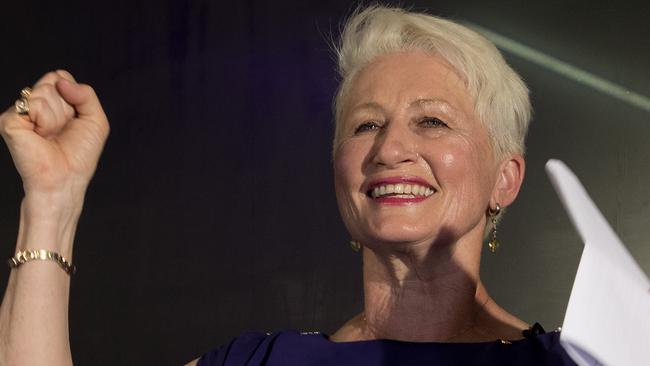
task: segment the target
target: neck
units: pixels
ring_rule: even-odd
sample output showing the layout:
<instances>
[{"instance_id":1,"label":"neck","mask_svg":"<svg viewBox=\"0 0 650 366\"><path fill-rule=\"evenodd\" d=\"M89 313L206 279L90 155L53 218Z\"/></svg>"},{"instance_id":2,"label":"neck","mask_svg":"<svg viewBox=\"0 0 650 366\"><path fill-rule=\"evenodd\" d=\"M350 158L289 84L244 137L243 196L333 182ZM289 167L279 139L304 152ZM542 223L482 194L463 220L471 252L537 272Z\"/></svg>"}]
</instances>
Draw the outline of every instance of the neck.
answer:
<instances>
[{"instance_id":1,"label":"neck","mask_svg":"<svg viewBox=\"0 0 650 366\"><path fill-rule=\"evenodd\" d=\"M363 247L363 266L365 301L364 312L349 322L331 338L336 341L374 339L389 339L420 342L468 342L519 338L521 329L526 328L526 324L507 313L491 300L479 278L480 248L482 236L478 240L456 243L452 245L410 245L399 250L394 250L395 246L383 245ZM478 253L474 258L467 253ZM479 248L467 247L473 245Z\"/></svg>"}]
</instances>

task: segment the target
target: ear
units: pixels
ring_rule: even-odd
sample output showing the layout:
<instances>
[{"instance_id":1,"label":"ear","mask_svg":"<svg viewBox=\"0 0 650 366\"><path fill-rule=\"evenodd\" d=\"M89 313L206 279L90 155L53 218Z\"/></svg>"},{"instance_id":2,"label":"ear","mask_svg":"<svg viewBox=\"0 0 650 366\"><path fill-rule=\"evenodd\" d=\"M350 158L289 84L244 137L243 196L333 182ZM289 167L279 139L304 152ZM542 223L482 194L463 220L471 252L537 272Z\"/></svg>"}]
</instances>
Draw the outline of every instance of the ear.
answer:
<instances>
[{"instance_id":1,"label":"ear","mask_svg":"<svg viewBox=\"0 0 650 366\"><path fill-rule=\"evenodd\" d=\"M516 199L523 181L525 172L525 162L522 156L517 154L509 157L500 163L497 178L490 202L490 207L495 208L497 203L502 207L507 207Z\"/></svg>"}]
</instances>

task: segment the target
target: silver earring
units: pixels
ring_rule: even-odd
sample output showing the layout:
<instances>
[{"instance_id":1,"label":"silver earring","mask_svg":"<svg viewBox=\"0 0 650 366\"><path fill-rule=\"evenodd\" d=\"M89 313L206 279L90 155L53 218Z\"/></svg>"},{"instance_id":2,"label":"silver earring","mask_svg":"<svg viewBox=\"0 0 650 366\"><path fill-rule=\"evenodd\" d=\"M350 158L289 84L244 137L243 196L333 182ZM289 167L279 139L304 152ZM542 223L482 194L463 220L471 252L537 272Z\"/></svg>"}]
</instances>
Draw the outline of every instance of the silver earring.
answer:
<instances>
[{"instance_id":1,"label":"silver earring","mask_svg":"<svg viewBox=\"0 0 650 366\"><path fill-rule=\"evenodd\" d=\"M489 208L489 213L492 226L490 238L488 245L490 252L494 253L499 249L500 244L497 238L497 217L501 210L501 206L497 203L495 209Z\"/></svg>"},{"instance_id":2,"label":"silver earring","mask_svg":"<svg viewBox=\"0 0 650 366\"><path fill-rule=\"evenodd\" d=\"M355 252L359 252L361 248L361 243L358 241L354 240L350 240L350 245L351 249Z\"/></svg>"}]
</instances>

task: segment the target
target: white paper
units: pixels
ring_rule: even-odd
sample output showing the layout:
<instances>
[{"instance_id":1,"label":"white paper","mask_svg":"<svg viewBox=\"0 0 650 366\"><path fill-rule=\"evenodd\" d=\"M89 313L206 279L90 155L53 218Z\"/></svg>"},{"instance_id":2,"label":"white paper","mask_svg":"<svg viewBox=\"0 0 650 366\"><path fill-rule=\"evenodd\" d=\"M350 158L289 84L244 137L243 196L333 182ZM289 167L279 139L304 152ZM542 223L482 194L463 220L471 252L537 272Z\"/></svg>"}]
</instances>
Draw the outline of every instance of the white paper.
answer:
<instances>
[{"instance_id":1,"label":"white paper","mask_svg":"<svg viewBox=\"0 0 650 366\"><path fill-rule=\"evenodd\" d=\"M577 178L564 163L558 160L549 160L546 165L546 171L570 218L580 235L585 245L574 283L564 321L560 340L565 349L578 365L594 365L621 366L650 365L650 281L632 257L588 195L586 191Z\"/></svg>"}]
</instances>

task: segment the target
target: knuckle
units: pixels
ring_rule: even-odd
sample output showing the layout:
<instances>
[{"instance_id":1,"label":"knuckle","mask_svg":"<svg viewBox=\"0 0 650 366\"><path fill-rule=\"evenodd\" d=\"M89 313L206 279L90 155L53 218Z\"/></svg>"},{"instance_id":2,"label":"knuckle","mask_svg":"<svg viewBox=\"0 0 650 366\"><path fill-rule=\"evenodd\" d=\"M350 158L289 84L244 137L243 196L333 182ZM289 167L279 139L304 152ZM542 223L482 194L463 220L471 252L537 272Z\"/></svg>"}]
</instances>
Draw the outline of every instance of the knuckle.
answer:
<instances>
[{"instance_id":1,"label":"knuckle","mask_svg":"<svg viewBox=\"0 0 650 366\"><path fill-rule=\"evenodd\" d=\"M57 69L53 72L57 73L57 75L62 76L72 76L71 73L64 69Z\"/></svg>"},{"instance_id":2,"label":"knuckle","mask_svg":"<svg viewBox=\"0 0 650 366\"><path fill-rule=\"evenodd\" d=\"M33 94L38 94L36 95L47 97L47 96L52 97L58 96L58 93L54 85L50 84L42 84L37 87L33 92Z\"/></svg>"},{"instance_id":3,"label":"knuckle","mask_svg":"<svg viewBox=\"0 0 650 366\"><path fill-rule=\"evenodd\" d=\"M93 87L87 84L79 84L83 89L84 92L89 94L92 95L96 95L95 91Z\"/></svg>"},{"instance_id":4,"label":"knuckle","mask_svg":"<svg viewBox=\"0 0 650 366\"><path fill-rule=\"evenodd\" d=\"M50 71L46 73L43 78L46 79L50 80L55 80L59 78L58 73L57 75L56 71Z\"/></svg>"},{"instance_id":5,"label":"knuckle","mask_svg":"<svg viewBox=\"0 0 650 366\"><path fill-rule=\"evenodd\" d=\"M34 86L34 89L43 85L48 84L54 84L57 80L61 78L55 71L50 71L45 74L38 80Z\"/></svg>"},{"instance_id":6,"label":"knuckle","mask_svg":"<svg viewBox=\"0 0 650 366\"><path fill-rule=\"evenodd\" d=\"M57 69L55 72L62 78L69 80L74 82L75 80L74 76L68 71L64 69Z\"/></svg>"},{"instance_id":7,"label":"knuckle","mask_svg":"<svg viewBox=\"0 0 650 366\"><path fill-rule=\"evenodd\" d=\"M29 111L30 117L33 117L40 124L47 124L53 115L53 111L50 105L47 100L43 98L38 97L29 100Z\"/></svg>"},{"instance_id":8,"label":"knuckle","mask_svg":"<svg viewBox=\"0 0 650 366\"><path fill-rule=\"evenodd\" d=\"M28 101L29 109L30 111L34 110L35 111L43 109L45 104L47 103L45 99L39 96L31 96Z\"/></svg>"}]
</instances>

